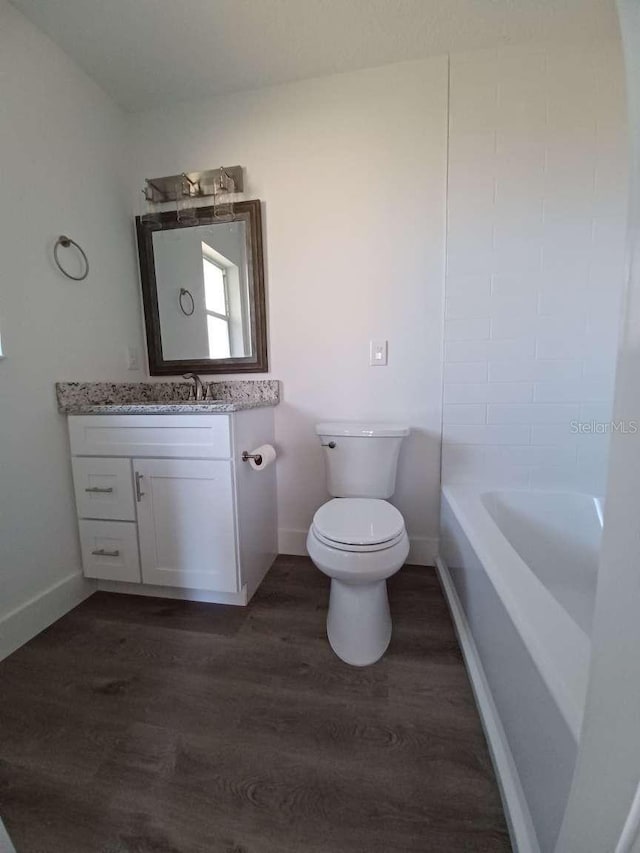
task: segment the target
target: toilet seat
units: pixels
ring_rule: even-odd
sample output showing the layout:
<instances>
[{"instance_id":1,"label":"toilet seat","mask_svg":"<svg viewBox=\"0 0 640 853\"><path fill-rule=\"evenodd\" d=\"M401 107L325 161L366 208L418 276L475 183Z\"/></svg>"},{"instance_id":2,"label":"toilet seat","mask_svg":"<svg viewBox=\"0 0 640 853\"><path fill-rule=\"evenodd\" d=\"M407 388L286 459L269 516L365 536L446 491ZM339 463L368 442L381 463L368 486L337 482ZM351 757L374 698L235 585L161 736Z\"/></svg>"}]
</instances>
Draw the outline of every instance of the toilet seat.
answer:
<instances>
[{"instance_id":1,"label":"toilet seat","mask_svg":"<svg viewBox=\"0 0 640 853\"><path fill-rule=\"evenodd\" d=\"M324 536L318 532L316 528L312 526L313 535L321 542L329 547L344 551L368 553L384 550L393 546L402 540L405 535L404 530L393 539L371 545L355 545L348 543L341 543Z\"/></svg>"},{"instance_id":2,"label":"toilet seat","mask_svg":"<svg viewBox=\"0 0 640 853\"><path fill-rule=\"evenodd\" d=\"M312 529L315 536L326 545L339 550L357 552L371 552L383 550L394 546L406 535L404 521L400 512L387 501L367 498L338 498L327 502L316 512L313 520Z\"/></svg>"}]
</instances>

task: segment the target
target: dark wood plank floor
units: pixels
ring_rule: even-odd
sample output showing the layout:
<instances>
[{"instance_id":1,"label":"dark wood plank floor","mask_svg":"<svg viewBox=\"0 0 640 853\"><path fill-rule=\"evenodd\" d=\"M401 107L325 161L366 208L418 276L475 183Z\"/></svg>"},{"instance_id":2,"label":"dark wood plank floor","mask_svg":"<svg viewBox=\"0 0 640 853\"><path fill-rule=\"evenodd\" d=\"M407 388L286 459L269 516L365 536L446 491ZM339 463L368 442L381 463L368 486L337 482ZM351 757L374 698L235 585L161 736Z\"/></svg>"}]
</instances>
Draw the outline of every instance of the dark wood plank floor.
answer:
<instances>
[{"instance_id":1,"label":"dark wood plank floor","mask_svg":"<svg viewBox=\"0 0 640 853\"><path fill-rule=\"evenodd\" d=\"M19 853L464 853L503 853L511 850L493 772L469 685L442 594L433 571L407 567L389 582L395 634L384 660L365 669L350 668L333 655L324 635L329 581L305 559L280 556L248 609L98 593L0 664L0 811Z\"/></svg>"}]
</instances>

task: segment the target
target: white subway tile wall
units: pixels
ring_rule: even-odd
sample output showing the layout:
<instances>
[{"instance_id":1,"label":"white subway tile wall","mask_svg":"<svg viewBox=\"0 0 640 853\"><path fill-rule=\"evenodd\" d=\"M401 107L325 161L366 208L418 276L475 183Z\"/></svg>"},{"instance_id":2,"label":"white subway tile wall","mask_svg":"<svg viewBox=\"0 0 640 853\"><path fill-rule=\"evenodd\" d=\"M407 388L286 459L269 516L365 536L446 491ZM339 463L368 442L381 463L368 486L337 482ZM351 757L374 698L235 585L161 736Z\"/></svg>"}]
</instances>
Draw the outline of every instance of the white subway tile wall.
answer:
<instances>
[{"instance_id":1,"label":"white subway tile wall","mask_svg":"<svg viewBox=\"0 0 640 853\"><path fill-rule=\"evenodd\" d=\"M568 488L604 494L609 437L596 425L610 422L623 283L628 164L624 77L619 43L593 47L516 47L451 56L450 146L444 375L443 482L542 488Z\"/></svg>"}]
</instances>

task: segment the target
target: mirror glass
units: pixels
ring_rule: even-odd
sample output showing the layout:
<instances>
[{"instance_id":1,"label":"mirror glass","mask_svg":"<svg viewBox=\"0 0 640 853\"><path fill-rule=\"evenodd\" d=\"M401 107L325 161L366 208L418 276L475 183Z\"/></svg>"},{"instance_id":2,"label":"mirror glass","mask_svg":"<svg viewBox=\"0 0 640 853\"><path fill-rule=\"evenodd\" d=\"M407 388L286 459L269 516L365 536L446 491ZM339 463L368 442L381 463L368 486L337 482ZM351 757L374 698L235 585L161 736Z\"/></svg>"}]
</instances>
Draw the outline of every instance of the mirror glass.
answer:
<instances>
[{"instance_id":1,"label":"mirror glass","mask_svg":"<svg viewBox=\"0 0 640 853\"><path fill-rule=\"evenodd\" d=\"M162 336L162 356L166 360L223 359L252 356L250 303L245 221L202 225L152 233L158 306Z\"/></svg>"},{"instance_id":2,"label":"mirror glass","mask_svg":"<svg viewBox=\"0 0 640 853\"><path fill-rule=\"evenodd\" d=\"M175 213L162 213L155 222L137 219L138 241L150 371L151 375L178 374L190 371L205 373L259 372L268 370L266 336L266 325L260 201L254 200L236 203L232 221L216 221L211 207L197 207L191 222L178 221Z\"/></svg>"}]
</instances>

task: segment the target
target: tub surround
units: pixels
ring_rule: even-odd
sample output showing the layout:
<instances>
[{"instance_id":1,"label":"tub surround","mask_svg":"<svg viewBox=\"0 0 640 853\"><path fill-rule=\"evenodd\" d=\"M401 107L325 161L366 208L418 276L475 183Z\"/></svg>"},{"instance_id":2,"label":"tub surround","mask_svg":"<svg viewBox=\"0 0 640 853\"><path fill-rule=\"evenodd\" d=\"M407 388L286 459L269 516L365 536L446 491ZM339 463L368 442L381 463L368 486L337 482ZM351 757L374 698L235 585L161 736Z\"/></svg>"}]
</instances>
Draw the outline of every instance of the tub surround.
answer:
<instances>
[{"instance_id":1,"label":"tub surround","mask_svg":"<svg viewBox=\"0 0 640 853\"><path fill-rule=\"evenodd\" d=\"M279 380L204 381L205 390L209 399L197 402L189 399L193 386L191 382L147 382L125 383L95 382L56 382L57 409L64 414L110 414L114 415L131 414L172 414L225 413L278 405L280 400Z\"/></svg>"}]
</instances>

